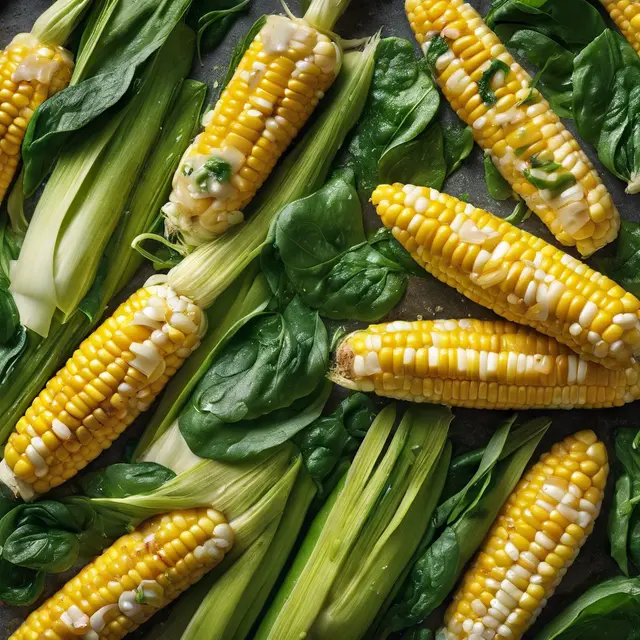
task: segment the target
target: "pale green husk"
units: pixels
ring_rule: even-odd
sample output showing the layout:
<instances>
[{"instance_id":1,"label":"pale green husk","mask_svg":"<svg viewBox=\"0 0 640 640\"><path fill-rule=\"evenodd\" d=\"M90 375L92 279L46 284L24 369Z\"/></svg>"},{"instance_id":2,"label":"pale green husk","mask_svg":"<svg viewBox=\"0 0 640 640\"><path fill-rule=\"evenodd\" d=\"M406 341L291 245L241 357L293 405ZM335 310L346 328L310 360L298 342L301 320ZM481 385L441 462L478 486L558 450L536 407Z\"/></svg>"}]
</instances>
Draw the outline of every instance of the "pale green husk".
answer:
<instances>
[{"instance_id":1,"label":"pale green husk","mask_svg":"<svg viewBox=\"0 0 640 640\"><path fill-rule=\"evenodd\" d=\"M77 307L94 280L103 251L123 212L138 173L158 137L177 85L190 69L194 40L193 31L181 25L173 33L145 72L137 95L120 111L105 120L88 135L78 136L62 154L38 204L19 257L11 274L11 287L23 325L41 335L46 336L54 313L59 308L67 319Z\"/></svg>"},{"instance_id":2,"label":"pale green husk","mask_svg":"<svg viewBox=\"0 0 640 640\"><path fill-rule=\"evenodd\" d=\"M307 10L304 15L304 20L320 30L327 31L332 31L337 21L349 5L350 0L312 0Z\"/></svg>"},{"instance_id":3,"label":"pale green husk","mask_svg":"<svg viewBox=\"0 0 640 640\"><path fill-rule=\"evenodd\" d=\"M30 331L27 347L12 375L0 387L0 442L4 442L33 399L100 317L103 313L109 301L130 279L143 260L141 256L130 248L130 241L142 231L149 229L158 217L157 212L166 198L171 185L171 179L181 156L199 125L200 114L206 95L206 85L192 80L183 81L169 114L162 126L162 133L154 150L138 181L123 215L114 234L105 251L106 278L97 291L99 302L93 310L93 322L78 309L64 325L54 318L48 337L43 339Z\"/></svg>"},{"instance_id":4,"label":"pale green husk","mask_svg":"<svg viewBox=\"0 0 640 640\"><path fill-rule=\"evenodd\" d=\"M169 272L169 284L173 289L208 308L260 252L266 241L271 224L283 207L295 200L310 194L321 186L330 168L333 159L349 131L358 119L366 100L373 73L374 57L378 39L373 37L362 52L353 52L345 56L342 70L329 96L323 111L302 140L275 172L247 210L247 222L234 228L219 238L196 249Z\"/></svg>"},{"instance_id":5,"label":"pale green husk","mask_svg":"<svg viewBox=\"0 0 640 640\"><path fill-rule=\"evenodd\" d=\"M37 19L32 29L32 34L37 37L40 42L46 43L52 45L61 45L66 42L93 0L57 0Z\"/></svg>"},{"instance_id":6,"label":"pale green husk","mask_svg":"<svg viewBox=\"0 0 640 640\"><path fill-rule=\"evenodd\" d=\"M391 404L378 415L358 451L341 490L322 525L312 529L300 552L304 560L293 567L256 635L256 640L297 640L304 637L347 638L355 640L364 636L397 579L415 551L428 525L443 486L450 455L450 446L444 446L452 413L443 407L410 409L394 431L395 407Z\"/></svg>"}]
</instances>

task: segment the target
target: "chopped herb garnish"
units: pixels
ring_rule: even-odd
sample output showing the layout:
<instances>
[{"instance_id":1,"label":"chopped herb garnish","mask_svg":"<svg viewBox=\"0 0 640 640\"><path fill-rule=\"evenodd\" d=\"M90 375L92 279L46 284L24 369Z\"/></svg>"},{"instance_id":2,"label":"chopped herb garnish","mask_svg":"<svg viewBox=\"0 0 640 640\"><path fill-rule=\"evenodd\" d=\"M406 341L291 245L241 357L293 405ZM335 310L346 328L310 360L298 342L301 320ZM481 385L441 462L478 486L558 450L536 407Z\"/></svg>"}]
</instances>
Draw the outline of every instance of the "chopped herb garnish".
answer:
<instances>
[{"instance_id":1,"label":"chopped herb garnish","mask_svg":"<svg viewBox=\"0 0 640 640\"><path fill-rule=\"evenodd\" d=\"M495 59L491 63L489 67L482 75L478 83L478 87L479 93L484 103L485 104L490 106L495 104L497 100L495 94L491 88L490 83L494 76L499 72L503 72L506 76L510 69L506 63L500 60Z\"/></svg>"},{"instance_id":2,"label":"chopped herb garnish","mask_svg":"<svg viewBox=\"0 0 640 640\"><path fill-rule=\"evenodd\" d=\"M466 192L463 193L457 198L463 202L469 203L471 198L470 194Z\"/></svg>"},{"instance_id":3,"label":"chopped herb garnish","mask_svg":"<svg viewBox=\"0 0 640 640\"><path fill-rule=\"evenodd\" d=\"M537 102L540 96L539 92L533 85L530 89L529 94L519 104L531 104Z\"/></svg>"},{"instance_id":4,"label":"chopped herb garnish","mask_svg":"<svg viewBox=\"0 0 640 640\"><path fill-rule=\"evenodd\" d=\"M540 169L545 172L550 173L560 168L562 165L552 160L546 160L537 154L530 158L530 163L533 168Z\"/></svg>"},{"instance_id":5,"label":"chopped herb garnish","mask_svg":"<svg viewBox=\"0 0 640 640\"><path fill-rule=\"evenodd\" d=\"M532 174L529 169L525 169L524 174L527 180L532 184L540 189L544 189L554 191L560 191L576 183L576 179L574 175L568 171L556 175L554 179L540 177Z\"/></svg>"},{"instance_id":6,"label":"chopped herb garnish","mask_svg":"<svg viewBox=\"0 0 640 640\"><path fill-rule=\"evenodd\" d=\"M201 168L196 173L194 177L194 182L200 190L206 190L208 181L212 178L221 183L225 183L229 181L232 173L232 168L229 163L219 158L211 158L205 162Z\"/></svg>"},{"instance_id":7,"label":"chopped herb garnish","mask_svg":"<svg viewBox=\"0 0 640 640\"><path fill-rule=\"evenodd\" d=\"M447 52L449 48L447 41L441 36L437 34L430 42L425 55L428 65L432 70L435 69L436 62L439 57Z\"/></svg>"},{"instance_id":8,"label":"chopped herb garnish","mask_svg":"<svg viewBox=\"0 0 640 640\"><path fill-rule=\"evenodd\" d=\"M193 172L193 168L191 165L185 164L187 165L184 165L182 172L184 176L190 176Z\"/></svg>"},{"instance_id":9,"label":"chopped herb garnish","mask_svg":"<svg viewBox=\"0 0 640 640\"><path fill-rule=\"evenodd\" d=\"M136 602L140 604L142 604L146 602L144 591L141 587L136 590Z\"/></svg>"}]
</instances>

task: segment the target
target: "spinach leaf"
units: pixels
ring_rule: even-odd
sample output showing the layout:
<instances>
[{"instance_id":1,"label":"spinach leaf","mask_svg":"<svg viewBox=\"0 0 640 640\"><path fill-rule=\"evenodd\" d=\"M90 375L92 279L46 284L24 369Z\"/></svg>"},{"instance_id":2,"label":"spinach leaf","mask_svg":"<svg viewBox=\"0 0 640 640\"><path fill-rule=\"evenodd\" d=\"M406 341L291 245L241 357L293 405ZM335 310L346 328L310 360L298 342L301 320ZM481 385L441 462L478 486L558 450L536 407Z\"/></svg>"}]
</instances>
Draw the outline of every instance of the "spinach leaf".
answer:
<instances>
[{"instance_id":1,"label":"spinach leaf","mask_svg":"<svg viewBox=\"0 0 640 640\"><path fill-rule=\"evenodd\" d=\"M21 324L11 338L5 343L0 345L0 384L9 376L27 345L28 337L27 331Z\"/></svg>"},{"instance_id":2,"label":"spinach leaf","mask_svg":"<svg viewBox=\"0 0 640 640\"><path fill-rule=\"evenodd\" d=\"M561 117L572 118L572 78L574 59L574 53L564 47L543 33L527 29L522 29L515 32L506 43L508 48L525 58L539 70L531 85L533 92L533 87L539 87L555 112Z\"/></svg>"},{"instance_id":3,"label":"spinach leaf","mask_svg":"<svg viewBox=\"0 0 640 640\"><path fill-rule=\"evenodd\" d=\"M420 277L427 277L427 272L418 265L404 248L394 237L391 230L385 227L380 227L368 238L368 242L377 252L381 254L388 260L394 263L409 274Z\"/></svg>"},{"instance_id":4,"label":"spinach leaf","mask_svg":"<svg viewBox=\"0 0 640 640\"><path fill-rule=\"evenodd\" d=\"M14 565L0 557L0 601L4 604L16 606L24 606L29 605L35 602L41 593L44 586L46 574L43 572L38 572L22 567Z\"/></svg>"},{"instance_id":5,"label":"spinach leaf","mask_svg":"<svg viewBox=\"0 0 640 640\"><path fill-rule=\"evenodd\" d=\"M79 539L75 533L68 531L55 529L45 530L34 524L25 524L17 528L5 541L3 545L3 558L19 566L49 573L58 573L63 572L71 568L78 558L80 547Z\"/></svg>"},{"instance_id":6,"label":"spinach leaf","mask_svg":"<svg viewBox=\"0 0 640 640\"><path fill-rule=\"evenodd\" d=\"M12 295L0 282L0 347L4 345L15 335L16 331L20 325L20 317Z\"/></svg>"},{"instance_id":7,"label":"spinach leaf","mask_svg":"<svg viewBox=\"0 0 640 640\"><path fill-rule=\"evenodd\" d=\"M397 182L432 187L438 190L442 189L446 173L446 166L442 130L439 123L435 122L428 127L425 132L412 140L392 147L385 152L379 161L378 174L379 182L391 184Z\"/></svg>"},{"instance_id":8,"label":"spinach leaf","mask_svg":"<svg viewBox=\"0 0 640 640\"><path fill-rule=\"evenodd\" d=\"M481 77L478 82L478 91L483 103L489 106L493 105L497 102L497 98L491 87L491 81L499 72L505 76L509 73L510 69L506 63L497 59L491 60L491 62L489 67L483 72Z\"/></svg>"},{"instance_id":9,"label":"spinach leaf","mask_svg":"<svg viewBox=\"0 0 640 640\"><path fill-rule=\"evenodd\" d=\"M505 200L512 196L512 188L495 166L489 155L485 153L484 160L484 171L487 190L490 196L496 200Z\"/></svg>"},{"instance_id":10,"label":"spinach leaf","mask_svg":"<svg viewBox=\"0 0 640 640\"><path fill-rule=\"evenodd\" d=\"M10 489L4 484L0 484L0 520L8 513L20 504Z\"/></svg>"},{"instance_id":11,"label":"spinach leaf","mask_svg":"<svg viewBox=\"0 0 640 640\"><path fill-rule=\"evenodd\" d=\"M459 123L455 123L443 127L443 131L444 145L443 150L446 168L446 175L447 177L456 171L470 154L473 147L474 141L471 127L468 126L464 127Z\"/></svg>"},{"instance_id":12,"label":"spinach leaf","mask_svg":"<svg viewBox=\"0 0 640 640\"><path fill-rule=\"evenodd\" d=\"M124 498L130 496L149 492L158 488L175 477L175 472L161 465L151 462L141 462L137 463L116 463L102 470L88 474L79 481L85 495L94 498Z\"/></svg>"},{"instance_id":13,"label":"spinach leaf","mask_svg":"<svg viewBox=\"0 0 640 640\"><path fill-rule=\"evenodd\" d=\"M598 260L599 269L607 274L621 286L635 295L640 297L640 225L622 219L620 231L616 245L616 256L612 258L606 258Z\"/></svg>"},{"instance_id":14,"label":"spinach leaf","mask_svg":"<svg viewBox=\"0 0 640 640\"><path fill-rule=\"evenodd\" d=\"M433 640L433 633L431 630L423 628L416 628L408 630L402 637L402 640Z\"/></svg>"},{"instance_id":15,"label":"spinach leaf","mask_svg":"<svg viewBox=\"0 0 640 640\"><path fill-rule=\"evenodd\" d=\"M275 240L288 277L298 293L307 304L328 318L376 321L391 310L404 294L408 280L406 271L402 266L378 252L365 241L359 200L353 184L353 172L339 170L318 192L284 207L275 224Z\"/></svg>"},{"instance_id":16,"label":"spinach leaf","mask_svg":"<svg viewBox=\"0 0 640 640\"><path fill-rule=\"evenodd\" d=\"M532 212L527 206L524 200L518 200L511 214L504 219L514 225L518 225L526 220L531 216Z\"/></svg>"},{"instance_id":17,"label":"spinach leaf","mask_svg":"<svg viewBox=\"0 0 640 640\"><path fill-rule=\"evenodd\" d=\"M179 419L180 429L191 449L202 457L234 459L247 455L245 451L275 446L276 440L286 434L285 440L314 420L320 413L326 397L321 402L323 381L328 362L328 334L317 313L311 310L296 296L283 311L261 313L245 324L221 350L210 368L197 385ZM298 415L306 407L302 417Z\"/></svg>"},{"instance_id":18,"label":"spinach leaf","mask_svg":"<svg viewBox=\"0 0 640 640\"><path fill-rule=\"evenodd\" d=\"M376 51L376 61L373 80L367 102L349 146L350 164L354 170L359 191L366 199L379 182L378 164L380 160L395 147L410 142L423 132L436 114L439 104L439 95L431 78L426 61L417 59L412 42L399 38L386 38L381 41Z\"/></svg>"},{"instance_id":19,"label":"spinach leaf","mask_svg":"<svg viewBox=\"0 0 640 640\"><path fill-rule=\"evenodd\" d=\"M632 194L640 191L640 59L630 45L621 36L608 29L586 47L575 59L573 78L573 110L579 135L596 146L600 160L615 175L629 183L627 191Z\"/></svg>"},{"instance_id":20,"label":"spinach leaf","mask_svg":"<svg viewBox=\"0 0 640 640\"><path fill-rule=\"evenodd\" d=\"M322 486L323 481L332 473L341 459L356 450L360 441L364 437L376 414L373 404L369 397L361 393L356 393L344 399L332 414L318 418L303 431L298 434L294 440L301 450L304 462L308 471L314 480Z\"/></svg>"},{"instance_id":21,"label":"spinach leaf","mask_svg":"<svg viewBox=\"0 0 640 640\"><path fill-rule=\"evenodd\" d=\"M628 428L621 428L615 432L615 448L618 474L613 505L609 520L609 536L611 544L611 554L625 574L629 573L628 558L633 552L633 557L638 558L640 554L640 548L636 546L638 542L635 529L638 513L637 504L640 500L640 450L635 448L634 441L638 433L638 429ZM632 545L632 536L635 542Z\"/></svg>"},{"instance_id":22,"label":"spinach leaf","mask_svg":"<svg viewBox=\"0 0 640 640\"><path fill-rule=\"evenodd\" d=\"M504 42L508 41L509 37L505 37L499 26L507 23L512 29L531 28L559 41L579 49L588 44L606 29L606 24L597 9L585 0L493 0L492 7L485 20L488 26L493 29Z\"/></svg>"},{"instance_id":23,"label":"spinach leaf","mask_svg":"<svg viewBox=\"0 0 640 640\"><path fill-rule=\"evenodd\" d=\"M188 431L188 437L184 436L190 447L198 456L212 459L233 461L247 458L279 445L293 437L320 416L331 391L331 382L323 381L313 392L292 402L290 406L281 408L253 419L242 420L234 423L217 422L190 416L190 421L183 427L183 417L180 418L180 427L183 435Z\"/></svg>"},{"instance_id":24,"label":"spinach leaf","mask_svg":"<svg viewBox=\"0 0 640 640\"><path fill-rule=\"evenodd\" d=\"M535 636L535 640L579 640L583 638L598 638L604 640L637 640L640 636L640 579L616 577L590 588L540 632Z\"/></svg>"},{"instance_id":25,"label":"spinach leaf","mask_svg":"<svg viewBox=\"0 0 640 640\"><path fill-rule=\"evenodd\" d=\"M102 114L130 94L140 70L153 54L162 46L189 6L190 0L140 0L133 2L98 3L89 17L71 85L47 100L36 110L28 126L23 143L24 179L24 194L31 195L51 168L59 152L69 141L71 135L87 126Z\"/></svg>"},{"instance_id":26,"label":"spinach leaf","mask_svg":"<svg viewBox=\"0 0 640 640\"><path fill-rule=\"evenodd\" d=\"M222 40L237 18L239 13L248 7L250 0L231 0L228 7L219 8L209 11L200 16L198 23L196 42L198 57L202 65L201 54L204 52L212 51Z\"/></svg>"}]
</instances>

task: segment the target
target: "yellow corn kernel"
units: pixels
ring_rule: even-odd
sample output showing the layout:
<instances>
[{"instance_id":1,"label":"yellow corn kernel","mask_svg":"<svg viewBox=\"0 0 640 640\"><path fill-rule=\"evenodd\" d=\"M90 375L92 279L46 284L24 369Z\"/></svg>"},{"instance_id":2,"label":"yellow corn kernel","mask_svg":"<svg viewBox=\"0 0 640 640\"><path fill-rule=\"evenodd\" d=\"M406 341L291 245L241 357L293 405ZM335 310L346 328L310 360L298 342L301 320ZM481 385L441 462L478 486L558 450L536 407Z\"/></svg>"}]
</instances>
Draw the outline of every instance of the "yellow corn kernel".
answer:
<instances>
[{"instance_id":1,"label":"yellow corn kernel","mask_svg":"<svg viewBox=\"0 0 640 640\"><path fill-rule=\"evenodd\" d=\"M590 533L601 506L601 497L596 504L584 499L576 509L564 508L570 522L565 526L559 541L544 533L546 525L549 521L549 503L565 505L574 497L576 489L555 473L564 459L576 451L582 452L579 438L598 439L592 431L583 431L554 446L557 457L553 461L544 455L525 475L503 507L486 538L488 542L478 553L445 615L445 629L447 638L483 637L486 630L494 631L496 640L519 640L538 616L545 602L552 596L557 585L575 559L582 545L580 540ZM514 538L526 523L518 505L528 503L532 511L537 505L544 516L542 529L529 534L527 548L514 544ZM486 558L499 556L509 558L505 576L501 581L486 581ZM503 551L491 552L490 543L501 530L509 532ZM607 460L598 455L593 458L587 453L585 460L595 463L606 477L609 467ZM464 586L470 583L482 584L482 593L469 593ZM580 538L573 535L577 528L581 533ZM605 452L604 444L599 443Z\"/></svg>"},{"instance_id":2,"label":"yellow corn kernel","mask_svg":"<svg viewBox=\"0 0 640 640\"><path fill-rule=\"evenodd\" d=\"M37 107L50 97L67 86L70 80L73 67L71 55L61 47L46 45L30 34L18 34L0 54L0 204L3 199L14 176L20 157L20 149L25 132L33 113Z\"/></svg>"},{"instance_id":3,"label":"yellow corn kernel","mask_svg":"<svg viewBox=\"0 0 640 640\"><path fill-rule=\"evenodd\" d=\"M632 0L600 0L602 4L625 37L629 42L637 53L640 54L640 5Z\"/></svg>"},{"instance_id":4,"label":"yellow corn kernel","mask_svg":"<svg viewBox=\"0 0 640 640\"><path fill-rule=\"evenodd\" d=\"M414 402L428 402L475 408L500 409L557 408L599 408L619 406L640 396L640 389L635 382L638 365L626 370L610 370L596 363L583 360L564 345L520 325L506 322L464 319L408 322L397 321L375 325L345 336L336 350L334 367L330 376L333 381L348 388ZM607 456L603 447L576 442L571 456L564 456L555 473L585 490L602 481L598 466ZM530 510L534 521L524 521L538 530L537 521L549 520L535 503ZM380 357L381 352L396 352L393 358ZM526 500L517 507L523 509L531 502ZM556 517L562 522L563 515L561 511Z\"/></svg>"},{"instance_id":5,"label":"yellow corn kernel","mask_svg":"<svg viewBox=\"0 0 640 640\"><path fill-rule=\"evenodd\" d=\"M24 499L28 500L66 481L107 448L149 406L164 387L172 375L199 344L199 339L206 328L205 316L199 307L164 284L151 284L137 291L85 341L35 400L17 424L6 445L4 459L0 464L0 479ZM104 346L107 356L89 358L84 355L92 350L97 355ZM96 398L92 390L98 387L105 393ZM180 340L174 340L173 332L180 336Z\"/></svg>"},{"instance_id":6,"label":"yellow corn kernel","mask_svg":"<svg viewBox=\"0 0 640 640\"><path fill-rule=\"evenodd\" d=\"M437 59L433 71L437 82L459 117L472 127L475 140L490 156L498 170L562 244L576 247L582 255L589 255L615 239L620 225L618 212L607 190L587 156L539 92L534 93L534 102L522 103L530 96L532 79L513 58L497 37L483 22L476 10L462 0L449 0L446 12L434 18L431 10L440 0L407 0L406 9L411 26L419 43L426 48L437 33L448 42L449 51ZM555 172L572 174L574 182L556 190L540 188L534 184L535 177L548 179L550 174L535 175L534 157L561 165ZM482 104L478 83L492 61L497 59L507 64L509 71L496 73L490 84L497 100L494 104ZM630 0L615 3L602 1L606 5L624 5L625 36L632 29L631 23L639 14L640 8ZM638 37L639 30L635 30L633 38Z\"/></svg>"},{"instance_id":7,"label":"yellow corn kernel","mask_svg":"<svg viewBox=\"0 0 640 640\"><path fill-rule=\"evenodd\" d=\"M205 114L203 121L204 129L187 150L174 177L171 199L163 208L168 233L181 235L188 244L196 246L212 239L243 220L242 210L247 206L336 77L339 66L340 51L330 39L303 21L270 15L265 25L250 45L214 109ZM225 168L226 173L213 170L212 162Z\"/></svg>"},{"instance_id":8,"label":"yellow corn kernel","mask_svg":"<svg viewBox=\"0 0 640 640\"><path fill-rule=\"evenodd\" d=\"M619 295L620 286L576 259L542 240L485 211L429 188L396 184L378 186L371 197L382 221L418 263L433 275L469 298L509 320L528 325L560 341L585 358L601 363L610 368L627 368L640 353L640 343L627 340L628 332L640 330L640 313L636 310L627 313ZM640 302L632 294L626 293L630 309ZM403 218L400 225L395 204L403 205ZM429 221L429 237L422 233L423 221Z\"/></svg>"},{"instance_id":9,"label":"yellow corn kernel","mask_svg":"<svg viewBox=\"0 0 640 640\"><path fill-rule=\"evenodd\" d=\"M175 599L221 562L234 543L234 533L222 514L213 509L197 508L155 517L145 522L132 533L123 536L27 618L8 640L31 640L35 638L68 638L73 637L121 639ZM181 532L172 524L175 518L187 522L196 545L181 556L174 557L172 546ZM181 563L189 565L189 571L183 574L175 570Z\"/></svg>"}]
</instances>

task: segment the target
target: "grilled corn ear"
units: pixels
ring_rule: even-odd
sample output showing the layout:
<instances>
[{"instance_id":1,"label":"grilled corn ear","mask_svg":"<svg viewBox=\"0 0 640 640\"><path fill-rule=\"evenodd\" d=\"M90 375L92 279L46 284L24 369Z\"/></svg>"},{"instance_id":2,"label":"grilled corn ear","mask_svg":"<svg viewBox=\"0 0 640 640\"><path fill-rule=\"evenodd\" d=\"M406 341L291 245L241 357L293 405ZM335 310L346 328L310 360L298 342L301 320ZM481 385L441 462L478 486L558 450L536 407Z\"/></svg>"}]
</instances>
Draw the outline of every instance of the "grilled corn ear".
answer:
<instances>
[{"instance_id":1,"label":"grilled corn ear","mask_svg":"<svg viewBox=\"0 0 640 640\"><path fill-rule=\"evenodd\" d=\"M0 469L0 479L25 500L46 492L68 480L111 445L139 414L147 409L172 376L200 343L206 317L199 307L164 284L152 284L137 291L114 312L79 348L35 400L16 426L7 443Z\"/></svg>"},{"instance_id":2,"label":"grilled corn ear","mask_svg":"<svg viewBox=\"0 0 640 640\"><path fill-rule=\"evenodd\" d=\"M145 522L135 531L122 537L71 580L56 594L30 615L8 640L69 639L82 637L86 640L119 640L139 626L220 563L233 545L234 533L222 514L213 509L200 508L172 512Z\"/></svg>"},{"instance_id":3,"label":"grilled corn ear","mask_svg":"<svg viewBox=\"0 0 640 640\"><path fill-rule=\"evenodd\" d=\"M535 620L572 564L593 528L594 522L600 511L609 469L606 447L592 430L579 432L554 445L525 475L507 501L487 537L483 547L465 576L445 616L444 636L449 640L519 640Z\"/></svg>"},{"instance_id":4,"label":"grilled corn ear","mask_svg":"<svg viewBox=\"0 0 640 640\"><path fill-rule=\"evenodd\" d=\"M0 55L0 203L4 199L19 162L21 146L27 127L35 109L48 98L67 86L71 78L73 63L71 55L60 46L51 46L39 41L34 35L25 33L16 36Z\"/></svg>"},{"instance_id":5,"label":"grilled corn ear","mask_svg":"<svg viewBox=\"0 0 640 640\"><path fill-rule=\"evenodd\" d=\"M640 397L640 369L638 365L626 370L609 370L598 364L584 360L556 341L519 325L506 322L464 319L407 322L399 321L374 325L346 336L337 348L331 380L348 388L415 402L426 402L473 408L500 409L557 408L602 408L618 406Z\"/></svg>"},{"instance_id":6,"label":"grilled corn ear","mask_svg":"<svg viewBox=\"0 0 640 640\"><path fill-rule=\"evenodd\" d=\"M610 279L541 239L518 228L498 217L433 189L397 184L379 186L372 195L372 200L384 224L419 264L433 275L469 298L509 320L528 325L568 346L583 357L611 368L628 368L640 351L640 300Z\"/></svg>"},{"instance_id":7,"label":"grilled corn ear","mask_svg":"<svg viewBox=\"0 0 640 640\"><path fill-rule=\"evenodd\" d=\"M475 140L489 155L494 164L516 192L540 218L562 244L576 246L581 255L589 255L615 239L620 225L619 215L610 195L587 156L542 96L531 85L532 79L514 59L473 8L460 0L407 0L406 9L412 29L428 57L433 54L433 73L442 91L460 118L472 127Z\"/></svg>"},{"instance_id":8,"label":"grilled corn ear","mask_svg":"<svg viewBox=\"0 0 640 640\"><path fill-rule=\"evenodd\" d=\"M242 209L246 206L269 175L279 158L305 123L337 75L340 59L340 50L328 37L301 20L294 20L271 15L253 41L215 107L204 116L204 129L187 150L174 177L170 201L163 208L169 235L178 233L188 245L196 246L212 239L243 220Z\"/></svg>"}]
</instances>

